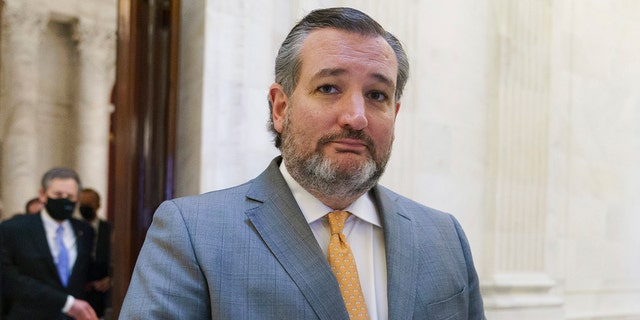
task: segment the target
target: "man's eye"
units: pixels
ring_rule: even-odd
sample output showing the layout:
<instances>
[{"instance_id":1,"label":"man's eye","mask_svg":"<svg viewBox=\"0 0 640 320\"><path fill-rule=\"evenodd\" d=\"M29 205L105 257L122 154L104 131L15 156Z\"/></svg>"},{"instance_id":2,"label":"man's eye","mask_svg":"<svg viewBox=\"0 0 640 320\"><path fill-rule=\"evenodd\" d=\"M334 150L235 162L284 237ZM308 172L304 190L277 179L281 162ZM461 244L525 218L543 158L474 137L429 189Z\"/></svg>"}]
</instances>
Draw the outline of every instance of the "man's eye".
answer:
<instances>
[{"instance_id":1,"label":"man's eye","mask_svg":"<svg viewBox=\"0 0 640 320\"><path fill-rule=\"evenodd\" d=\"M381 102L387 100L387 95L381 92L371 92L369 96L370 96L371 99Z\"/></svg>"},{"instance_id":2,"label":"man's eye","mask_svg":"<svg viewBox=\"0 0 640 320\"><path fill-rule=\"evenodd\" d=\"M337 92L337 89L332 85L323 85L319 87L317 89L320 93L327 94L332 94Z\"/></svg>"}]
</instances>

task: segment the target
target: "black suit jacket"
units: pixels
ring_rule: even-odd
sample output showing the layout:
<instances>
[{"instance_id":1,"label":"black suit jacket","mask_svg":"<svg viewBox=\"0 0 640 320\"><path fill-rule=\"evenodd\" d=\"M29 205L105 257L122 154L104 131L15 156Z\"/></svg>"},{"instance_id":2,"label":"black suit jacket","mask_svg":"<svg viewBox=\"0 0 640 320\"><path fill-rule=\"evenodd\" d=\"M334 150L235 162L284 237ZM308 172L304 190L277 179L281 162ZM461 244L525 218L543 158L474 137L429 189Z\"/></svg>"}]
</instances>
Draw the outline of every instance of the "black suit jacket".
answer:
<instances>
[{"instance_id":1,"label":"black suit jacket","mask_svg":"<svg viewBox=\"0 0 640 320\"><path fill-rule=\"evenodd\" d=\"M99 220L98 229L96 236L95 247L95 258L94 265L90 276L90 280L99 280L111 275L111 260L110 256L111 238L111 225L108 221ZM109 303L108 298L109 291L105 292L99 292L92 288L87 293L87 300L91 305L99 317L103 316Z\"/></svg>"},{"instance_id":2,"label":"black suit jacket","mask_svg":"<svg viewBox=\"0 0 640 320\"><path fill-rule=\"evenodd\" d=\"M96 244L95 253L95 265L91 276L92 280L98 280L110 275L111 260L110 257L110 250L111 242L110 244L111 232L111 224L106 221L100 220L98 226L98 231L96 235L96 239L95 244Z\"/></svg>"},{"instance_id":3,"label":"black suit jacket","mask_svg":"<svg viewBox=\"0 0 640 320\"><path fill-rule=\"evenodd\" d=\"M92 267L91 251L93 243L94 231L88 223L75 219L69 219L76 235L77 251L77 259L72 269L67 288L63 286L57 273L55 263L47 242L45 230L40 214L20 216L6 221L0 224L0 242L2 246L2 270L3 294L7 301L5 319L63 319L62 309L66 301L68 294L80 299L85 299L85 287L89 278L89 272Z\"/></svg>"}]
</instances>

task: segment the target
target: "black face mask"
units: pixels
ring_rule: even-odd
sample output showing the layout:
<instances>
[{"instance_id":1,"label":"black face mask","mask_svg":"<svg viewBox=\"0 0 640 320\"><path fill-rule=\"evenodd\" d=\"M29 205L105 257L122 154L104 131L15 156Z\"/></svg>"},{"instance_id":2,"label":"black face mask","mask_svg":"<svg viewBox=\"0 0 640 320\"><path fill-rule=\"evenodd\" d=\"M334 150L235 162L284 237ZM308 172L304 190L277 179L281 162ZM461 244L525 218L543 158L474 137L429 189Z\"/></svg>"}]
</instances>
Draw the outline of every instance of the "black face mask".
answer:
<instances>
[{"instance_id":1,"label":"black face mask","mask_svg":"<svg viewBox=\"0 0 640 320\"><path fill-rule=\"evenodd\" d=\"M49 214L52 218L58 221L63 221L67 219L71 218L73 211L75 207L76 203L71 201L67 198L60 198L56 199L48 198L45 207Z\"/></svg>"},{"instance_id":2,"label":"black face mask","mask_svg":"<svg viewBox=\"0 0 640 320\"><path fill-rule=\"evenodd\" d=\"M90 222L94 220L96 217L96 213L93 207L81 205L79 208L79 210L81 214L84 219Z\"/></svg>"}]
</instances>

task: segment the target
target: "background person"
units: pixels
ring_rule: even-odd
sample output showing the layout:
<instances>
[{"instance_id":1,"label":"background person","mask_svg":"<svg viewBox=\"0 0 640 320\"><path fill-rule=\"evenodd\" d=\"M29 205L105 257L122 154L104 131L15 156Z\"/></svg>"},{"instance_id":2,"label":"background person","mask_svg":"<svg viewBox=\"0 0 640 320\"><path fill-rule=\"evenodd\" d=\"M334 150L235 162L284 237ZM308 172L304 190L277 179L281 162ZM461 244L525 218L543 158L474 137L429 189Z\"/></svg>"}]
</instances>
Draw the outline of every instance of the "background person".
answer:
<instances>
[{"instance_id":1,"label":"background person","mask_svg":"<svg viewBox=\"0 0 640 320\"><path fill-rule=\"evenodd\" d=\"M81 184L79 176L73 170L66 168L54 168L44 173L39 194L39 201L45 205L41 214L21 215L0 224L0 242L2 253L2 279L6 313L3 319L97 319L95 312L87 302L83 300L91 266L91 251L93 240L93 229L85 222L71 217L76 205Z\"/></svg>"},{"instance_id":2,"label":"background person","mask_svg":"<svg viewBox=\"0 0 640 320\"><path fill-rule=\"evenodd\" d=\"M25 213L28 214L37 214L41 212L41 211L44 207L40 201L36 196L36 198L29 199L25 205Z\"/></svg>"},{"instance_id":3,"label":"background person","mask_svg":"<svg viewBox=\"0 0 640 320\"><path fill-rule=\"evenodd\" d=\"M110 223L99 218L98 213L101 203L99 194L94 189L86 188L80 192L79 201L79 210L84 220L88 222L93 228L95 232L95 239L92 254L94 261L94 265L90 277L91 281L88 286L87 291L87 300L96 312L97 316L101 318L105 316L105 312L110 306L111 272L111 234L112 228Z\"/></svg>"}]
</instances>

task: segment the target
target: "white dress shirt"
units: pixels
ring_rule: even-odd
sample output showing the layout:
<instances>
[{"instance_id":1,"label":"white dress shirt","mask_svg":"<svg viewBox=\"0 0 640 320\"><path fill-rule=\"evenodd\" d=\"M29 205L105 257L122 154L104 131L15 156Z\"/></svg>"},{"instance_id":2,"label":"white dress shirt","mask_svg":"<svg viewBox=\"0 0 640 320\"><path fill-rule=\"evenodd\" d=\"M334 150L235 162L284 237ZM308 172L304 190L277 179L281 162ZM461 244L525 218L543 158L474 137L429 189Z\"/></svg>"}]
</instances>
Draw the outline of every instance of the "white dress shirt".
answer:
<instances>
[{"instance_id":1,"label":"white dress shirt","mask_svg":"<svg viewBox=\"0 0 640 320\"><path fill-rule=\"evenodd\" d=\"M63 243L67 249L69 257L69 271L71 272L77 258L77 245L75 233L71 224L68 219L60 223L53 219L45 209L40 214L44 227L48 244L52 255L54 259L54 263L57 264L60 250L56 240L58 226L62 225L64 229L63 232ZM69 295L65 304L62 310L63 313L68 312L75 300L73 296Z\"/></svg>"},{"instance_id":2,"label":"white dress shirt","mask_svg":"<svg viewBox=\"0 0 640 320\"><path fill-rule=\"evenodd\" d=\"M347 220L343 231L352 250L356 264L365 301L367 305L369 315L371 320L388 318L387 283L386 260L383 229L374 203L370 195L366 193L344 209L352 214ZM297 183L287 170L284 162L280 166L280 170L292 193L326 257L330 239L330 228L326 215L334 210L325 205Z\"/></svg>"},{"instance_id":3,"label":"white dress shirt","mask_svg":"<svg viewBox=\"0 0 640 320\"><path fill-rule=\"evenodd\" d=\"M41 215L45 229L46 235L50 250L54 259L54 263L57 263L60 250L57 243L56 238L57 229L61 224L64 228L63 235L63 242L69 254L69 266L71 271L77 257L77 252L76 237L71 224L69 220L65 220L60 224L47 213L43 212Z\"/></svg>"}]
</instances>

